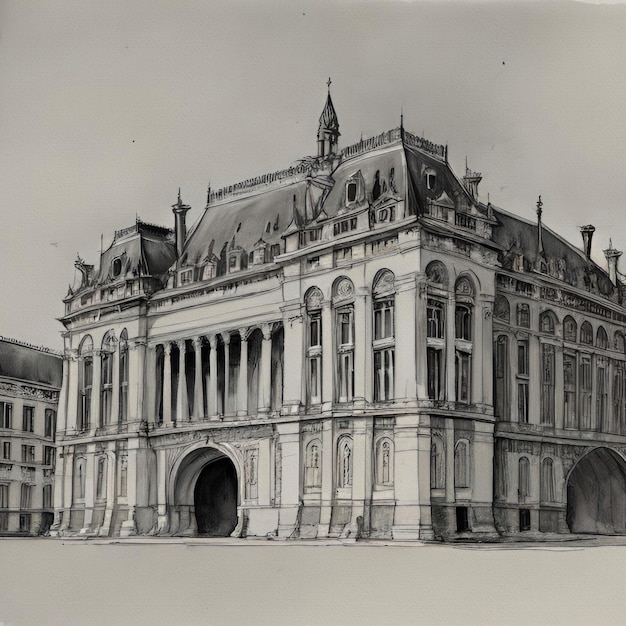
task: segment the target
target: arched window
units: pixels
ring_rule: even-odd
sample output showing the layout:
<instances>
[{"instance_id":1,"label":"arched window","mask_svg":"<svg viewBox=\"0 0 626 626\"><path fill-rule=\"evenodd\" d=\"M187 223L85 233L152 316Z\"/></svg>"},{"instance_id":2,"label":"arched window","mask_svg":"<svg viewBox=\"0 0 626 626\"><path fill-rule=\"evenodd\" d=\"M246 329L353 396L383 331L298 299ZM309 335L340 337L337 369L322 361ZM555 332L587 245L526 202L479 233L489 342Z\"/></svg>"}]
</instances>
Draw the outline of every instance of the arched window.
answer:
<instances>
[{"instance_id":1,"label":"arched window","mask_svg":"<svg viewBox=\"0 0 626 626\"><path fill-rule=\"evenodd\" d=\"M79 395L78 422L77 426L79 431L90 429L93 376L93 342L89 334L82 341L79 351L80 356L79 369Z\"/></svg>"},{"instance_id":2,"label":"arched window","mask_svg":"<svg viewBox=\"0 0 626 626\"><path fill-rule=\"evenodd\" d=\"M84 499L85 495L85 471L86 463L85 458L81 457L76 459L74 467L74 495L75 499Z\"/></svg>"},{"instance_id":3,"label":"arched window","mask_svg":"<svg viewBox=\"0 0 626 626\"><path fill-rule=\"evenodd\" d=\"M440 437L435 434L432 439L431 448L431 473L430 480L432 489L441 489L445 488L445 460L443 443Z\"/></svg>"},{"instance_id":4,"label":"arched window","mask_svg":"<svg viewBox=\"0 0 626 626\"><path fill-rule=\"evenodd\" d=\"M340 439L338 447L338 486L341 488L347 488L352 486L352 441L350 437L345 436Z\"/></svg>"},{"instance_id":5,"label":"arched window","mask_svg":"<svg viewBox=\"0 0 626 626\"><path fill-rule=\"evenodd\" d=\"M469 445L467 441L464 440L460 440L456 443L454 457L455 479L455 487L460 488L465 488L469 487Z\"/></svg>"},{"instance_id":6,"label":"arched window","mask_svg":"<svg viewBox=\"0 0 626 626\"><path fill-rule=\"evenodd\" d=\"M570 316L565 316L563 323L563 336L566 341L577 342L577 324L575 320Z\"/></svg>"},{"instance_id":7,"label":"arched window","mask_svg":"<svg viewBox=\"0 0 626 626\"><path fill-rule=\"evenodd\" d=\"M111 422L112 406L113 380L113 372L115 341L115 336L111 333L107 333L102 342L101 359L101 372L100 407L99 426L101 427Z\"/></svg>"},{"instance_id":8,"label":"arched window","mask_svg":"<svg viewBox=\"0 0 626 626\"><path fill-rule=\"evenodd\" d=\"M506 297L500 295L495 299L494 310L494 318L508 323L510 322L510 307L509 302Z\"/></svg>"},{"instance_id":9,"label":"arched window","mask_svg":"<svg viewBox=\"0 0 626 626\"><path fill-rule=\"evenodd\" d=\"M544 502L555 502L553 460L550 458L544 458L542 462L541 471L541 500Z\"/></svg>"},{"instance_id":10,"label":"arched window","mask_svg":"<svg viewBox=\"0 0 626 626\"><path fill-rule=\"evenodd\" d=\"M525 303L518 303L516 311L517 311L517 326L525 328L530 328L530 312L529 305Z\"/></svg>"},{"instance_id":11,"label":"arched window","mask_svg":"<svg viewBox=\"0 0 626 626\"><path fill-rule=\"evenodd\" d=\"M540 332L551 335L555 335L555 318L553 313L549 311L546 311L540 314L539 322Z\"/></svg>"},{"instance_id":12,"label":"arched window","mask_svg":"<svg viewBox=\"0 0 626 626\"><path fill-rule=\"evenodd\" d=\"M599 325L596 336L596 347L603 349L608 349L608 338L605 328Z\"/></svg>"},{"instance_id":13,"label":"arched window","mask_svg":"<svg viewBox=\"0 0 626 626\"><path fill-rule=\"evenodd\" d=\"M425 272L428 283L432 286L447 290L449 283L448 272L445 265L440 261L431 261L426 268Z\"/></svg>"},{"instance_id":14,"label":"arched window","mask_svg":"<svg viewBox=\"0 0 626 626\"><path fill-rule=\"evenodd\" d=\"M388 401L394 398L395 341L394 307L395 309L394 274L388 270L383 270L377 274L373 284L373 330L374 384L374 401Z\"/></svg>"},{"instance_id":15,"label":"arched window","mask_svg":"<svg viewBox=\"0 0 626 626\"><path fill-rule=\"evenodd\" d=\"M626 342L624 336L621 332L617 331L614 336L614 350L622 354L626 354Z\"/></svg>"},{"instance_id":16,"label":"arched window","mask_svg":"<svg viewBox=\"0 0 626 626\"><path fill-rule=\"evenodd\" d=\"M580 335L580 343L587 345L593 345L593 329L591 325L588 321L584 321L581 326Z\"/></svg>"},{"instance_id":17,"label":"arched window","mask_svg":"<svg viewBox=\"0 0 626 626\"><path fill-rule=\"evenodd\" d=\"M353 400L354 391L354 285L348 278L341 278L336 281L333 291L333 301L335 317L337 387L336 396L337 402L348 402Z\"/></svg>"},{"instance_id":18,"label":"arched window","mask_svg":"<svg viewBox=\"0 0 626 626\"><path fill-rule=\"evenodd\" d=\"M376 484L388 486L392 485L394 481L393 472L393 444L390 439L385 437L379 440L376 447Z\"/></svg>"},{"instance_id":19,"label":"arched window","mask_svg":"<svg viewBox=\"0 0 626 626\"><path fill-rule=\"evenodd\" d=\"M43 486L43 509L53 509L52 498L52 484L48 484Z\"/></svg>"},{"instance_id":20,"label":"arched window","mask_svg":"<svg viewBox=\"0 0 626 626\"><path fill-rule=\"evenodd\" d=\"M98 457L97 468L96 493L96 498L101 499L105 498L106 484L106 457Z\"/></svg>"},{"instance_id":21,"label":"arched window","mask_svg":"<svg viewBox=\"0 0 626 626\"><path fill-rule=\"evenodd\" d=\"M129 375L129 363L128 338L126 329L124 329L120 335L119 354L119 409L118 422L126 422L128 418L128 397Z\"/></svg>"},{"instance_id":22,"label":"arched window","mask_svg":"<svg viewBox=\"0 0 626 626\"><path fill-rule=\"evenodd\" d=\"M541 423L546 424L553 425L555 417L555 348L552 344L541 344L541 357L542 361L540 410Z\"/></svg>"},{"instance_id":23,"label":"arched window","mask_svg":"<svg viewBox=\"0 0 626 626\"><path fill-rule=\"evenodd\" d=\"M530 464L528 458L524 457L519 458L518 471L518 492L519 502L525 502L530 495Z\"/></svg>"},{"instance_id":24,"label":"arched window","mask_svg":"<svg viewBox=\"0 0 626 626\"><path fill-rule=\"evenodd\" d=\"M321 441L318 439L313 439L307 446L305 456L305 488L312 489L321 487Z\"/></svg>"},{"instance_id":25,"label":"arched window","mask_svg":"<svg viewBox=\"0 0 626 626\"><path fill-rule=\"evenodd\" d=\"M322 325L321 312L323 297L322 292L316 287L310 288L305 297L305 303L307 315L307 340L306 347L307 373L306 377L307 399L308 404L320 404L322 395L322 375L321 371L322 361Z\"/></svg>"}]
</instances>

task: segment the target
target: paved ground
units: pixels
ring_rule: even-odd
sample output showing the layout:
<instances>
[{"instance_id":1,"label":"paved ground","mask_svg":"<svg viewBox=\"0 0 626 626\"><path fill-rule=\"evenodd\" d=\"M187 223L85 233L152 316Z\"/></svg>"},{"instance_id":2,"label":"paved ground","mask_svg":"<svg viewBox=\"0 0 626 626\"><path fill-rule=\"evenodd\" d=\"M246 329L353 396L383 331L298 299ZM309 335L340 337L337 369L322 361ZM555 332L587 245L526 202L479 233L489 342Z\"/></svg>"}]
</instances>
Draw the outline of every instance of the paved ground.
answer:
<instances>
[{"instance_id":1,"label":"paved ground","mask_svg":"<svg viewBox=\"0 0 626 626\"><path fill-rule=\"evenodd\" d=\"M386 545L382 542L272 542L265 540L131 538L127 540L81 539L0 539L0 624L8 626L40 625L159 624L339 624L343 626L377 624L625 624L626 537L538 543L470 544L447 545L427 544Z\"/></svg>"}]
</instances>

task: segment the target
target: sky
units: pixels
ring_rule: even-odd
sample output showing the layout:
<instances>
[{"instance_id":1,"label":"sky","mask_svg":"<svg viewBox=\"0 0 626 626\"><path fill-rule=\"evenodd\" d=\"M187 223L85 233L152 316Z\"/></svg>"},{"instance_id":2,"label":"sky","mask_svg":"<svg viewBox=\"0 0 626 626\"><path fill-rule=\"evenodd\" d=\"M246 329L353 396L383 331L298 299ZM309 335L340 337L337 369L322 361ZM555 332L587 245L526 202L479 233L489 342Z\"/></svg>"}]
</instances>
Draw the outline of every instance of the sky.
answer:
<instances>
[{"instance_id":1,"label":"sky","mask_svg":"<svg viewBox=\"0 0 626 626\"><path fill-rule=\"evenodd\" d=\"M0 1L0 254L2 307L0 334L56 349L62 348L62 300L74 279L76 254L97 265L102 240L107 248L116 230L133 224L136 218L173 227L172 205L181 186L183 202L192 205L187 224L197 221L206 203L206 191L290 166L299 158L316 152L317 122L325 101L328 77L340 125L340 148L398 126L402 110L407 130L449 147L449 161L459 176L463 174L466 156L471 169L482 172L479 198L534 221L537 196L542 194L544 223L580 246L580 225L595 224L593 257L604 266L609 237L617 249L626 250L622 216L626 187L626 5L567 2L420 2L384 0L197 1L181 0Z\"/></svg>"}]
</instances>

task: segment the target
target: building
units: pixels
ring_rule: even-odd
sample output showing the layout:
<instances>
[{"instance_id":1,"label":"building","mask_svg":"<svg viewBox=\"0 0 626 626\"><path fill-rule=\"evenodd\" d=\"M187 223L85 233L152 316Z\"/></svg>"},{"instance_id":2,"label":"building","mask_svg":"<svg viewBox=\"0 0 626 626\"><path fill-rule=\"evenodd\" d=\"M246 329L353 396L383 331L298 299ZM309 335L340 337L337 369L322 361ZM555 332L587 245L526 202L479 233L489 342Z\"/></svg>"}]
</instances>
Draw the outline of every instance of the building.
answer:
<instances>
[{"instance_id":1,"label":"building","mask_svg":"<svg viewBox=\"0 0 626 626\"><path fill-rule=\"evenodd\" d=\"M82 279L65 297L65 361L59 417L54 533L310 537L450 538L527 532L625 532L626 486L624 292L617 269L618 251L607 249L608 273L588 256L593 226L582 229L587 244L582 252L542 225L540 201L537 223L530 223L478 199L479 174L469 170L459 179L447 161L447 148L411 134L401 126L340 150L338 119L329 93L319 123L316 154L292 167L209 192L205 212L189 230L181 195L173 206L174 230L139 222L118 232L96 268L77 259Z\"/></svg>"},{"instance_id":2,"label":"building","mask_svg":"<svg viewBox=\"0 0 626 626\"><path fill-rule=\"evenodd\" d=\"M0 534L39 534L47 532L53 522L53 488L55 457L55 432L58 400L61 387L62 356L47 349L0 337Z\"/></svg>"}]
</instances>

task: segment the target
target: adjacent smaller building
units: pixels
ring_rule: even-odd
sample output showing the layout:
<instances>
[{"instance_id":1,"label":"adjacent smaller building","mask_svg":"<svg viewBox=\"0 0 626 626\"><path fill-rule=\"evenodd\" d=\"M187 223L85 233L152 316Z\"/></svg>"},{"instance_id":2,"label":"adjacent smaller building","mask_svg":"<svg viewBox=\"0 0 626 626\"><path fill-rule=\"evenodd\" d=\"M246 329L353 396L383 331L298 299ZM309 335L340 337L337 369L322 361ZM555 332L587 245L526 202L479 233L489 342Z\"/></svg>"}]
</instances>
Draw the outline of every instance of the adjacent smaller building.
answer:
<instances>
[{"instance_id":1,"label":"adjacent smaller building","mask_svg":"<svg viewBox=\"0 0 626 626\"><path fill-rule=\"evenodd\" d=\"M0 534L44 534L49 528L53 519L53 487L55 455L55 439L57 408L62 379L62 356L44 348L37 347L11 339L0 337Z\"/></svg>"}]
</instances>

